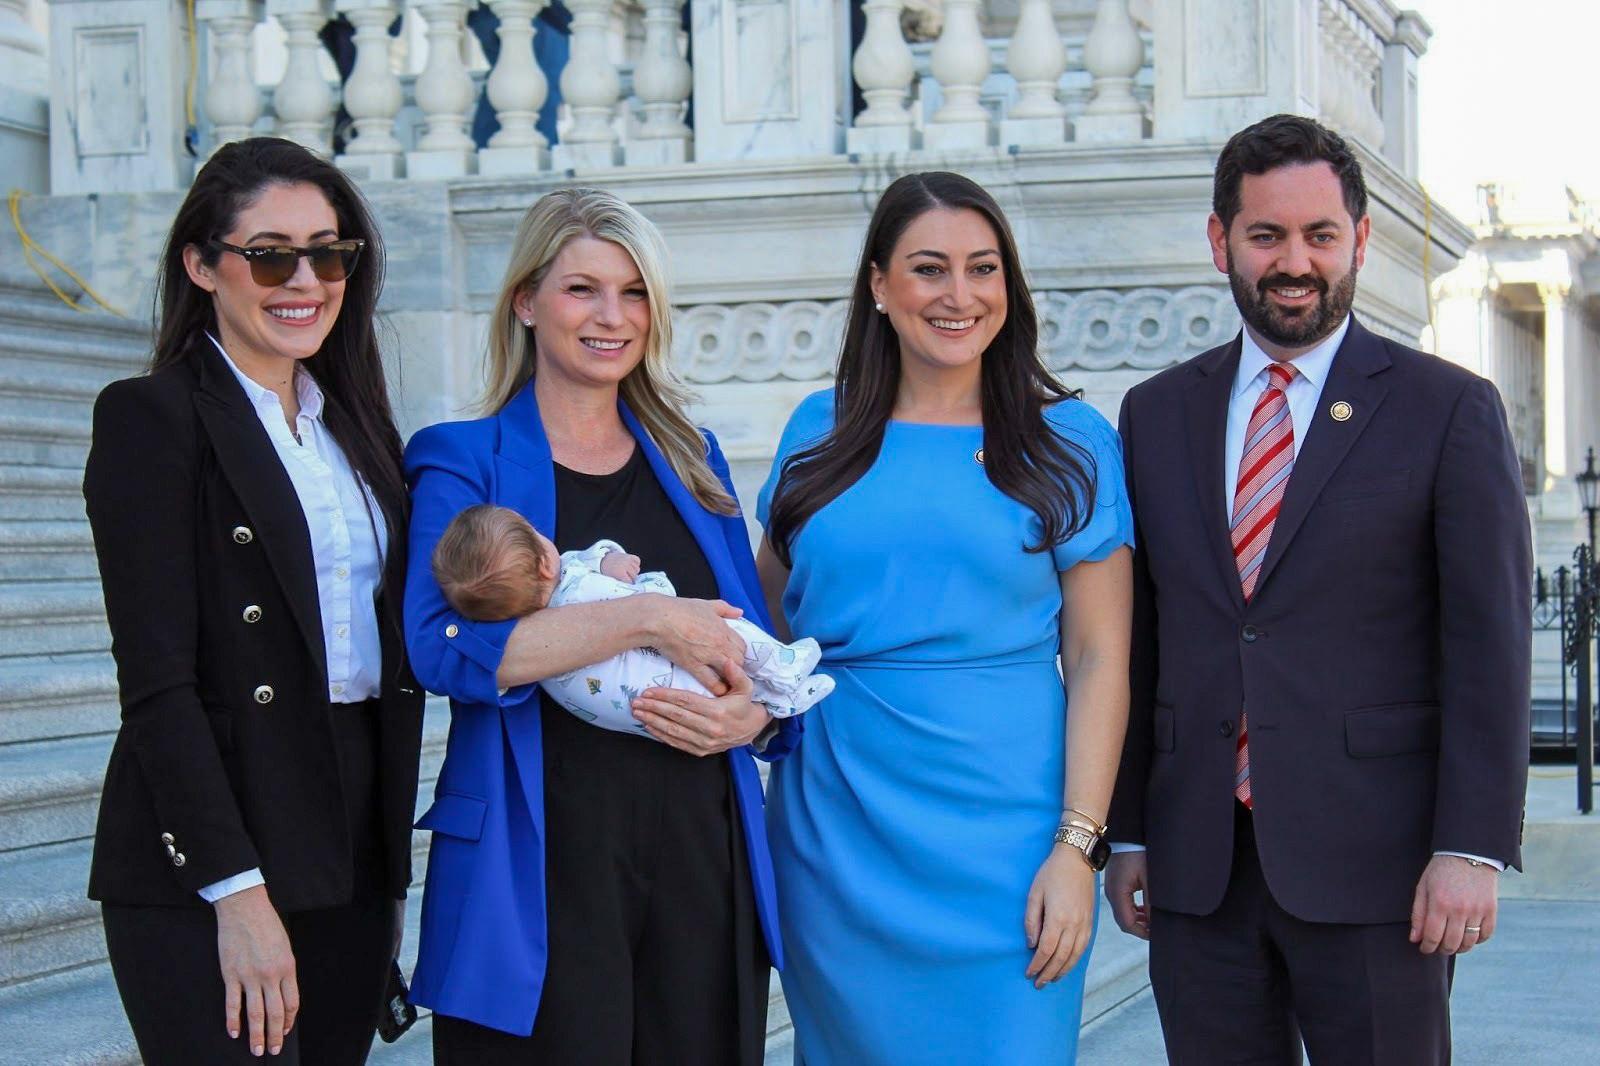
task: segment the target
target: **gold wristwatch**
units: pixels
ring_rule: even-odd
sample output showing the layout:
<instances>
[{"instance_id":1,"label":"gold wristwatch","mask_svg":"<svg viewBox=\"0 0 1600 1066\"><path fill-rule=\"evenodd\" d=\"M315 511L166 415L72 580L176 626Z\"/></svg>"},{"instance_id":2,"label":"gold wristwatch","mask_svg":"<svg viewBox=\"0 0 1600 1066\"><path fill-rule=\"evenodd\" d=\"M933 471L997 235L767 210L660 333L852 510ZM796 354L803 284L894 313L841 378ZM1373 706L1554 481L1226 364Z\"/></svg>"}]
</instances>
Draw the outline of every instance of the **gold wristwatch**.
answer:
<instances>
[{"instance_id":1,"label":"gold wristwatch","mask_svg":"<svg viewBox=\"0 0 1600 1066\"><path fill-rule=\"evenodd\" d=\"M1103 825L1097 827L1069 820L1059 825L1054 837L1055 842L1066 844L1081 852L1085 861L1093 871L1100 872L1106 865L1110 856L1110 846L1105 837L1107 827Z\"/></svg>"}]
</instances>

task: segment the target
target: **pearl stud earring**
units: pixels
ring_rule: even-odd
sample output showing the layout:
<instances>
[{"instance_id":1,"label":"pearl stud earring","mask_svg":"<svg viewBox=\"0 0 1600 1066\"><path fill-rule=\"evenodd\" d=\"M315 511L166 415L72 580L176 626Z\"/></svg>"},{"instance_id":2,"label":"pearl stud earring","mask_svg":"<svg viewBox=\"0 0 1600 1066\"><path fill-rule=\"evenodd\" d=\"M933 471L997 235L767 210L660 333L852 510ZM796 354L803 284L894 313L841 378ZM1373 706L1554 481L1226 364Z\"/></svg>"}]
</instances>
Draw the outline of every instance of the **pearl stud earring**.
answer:
<instances>
[{"instance_id":1,"label":"pearl stud earring","mask_svg":"<svg viewBox=\"0 0 1600 1066\"><path fill-rule=\"evenodd\" d=\"M879 302L874 305L877 312L883 313L885 309L883 304Z\"/></svg>"}]
</instances>

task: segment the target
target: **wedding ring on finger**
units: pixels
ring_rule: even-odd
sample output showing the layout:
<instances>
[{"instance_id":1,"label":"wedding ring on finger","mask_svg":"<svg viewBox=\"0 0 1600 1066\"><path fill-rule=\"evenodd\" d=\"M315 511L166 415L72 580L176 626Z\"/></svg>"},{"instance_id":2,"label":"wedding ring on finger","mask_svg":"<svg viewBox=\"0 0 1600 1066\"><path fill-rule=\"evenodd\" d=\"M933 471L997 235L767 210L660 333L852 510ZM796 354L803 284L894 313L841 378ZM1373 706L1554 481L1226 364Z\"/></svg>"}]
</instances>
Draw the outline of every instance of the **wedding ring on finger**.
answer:
<instances>
[{"instance_id":1,"label":"wedding ring on finger","mask_svg":"<svg viewBox=\"0 0 1600 1066\"><path fill-rule=\"evenodd\" d=\"M1473 926L1475 925L1469 925L1464 927L1464 931L1472 934L1475 936L1481 935L1481 925Z\"/></svg>"}]
</instances>

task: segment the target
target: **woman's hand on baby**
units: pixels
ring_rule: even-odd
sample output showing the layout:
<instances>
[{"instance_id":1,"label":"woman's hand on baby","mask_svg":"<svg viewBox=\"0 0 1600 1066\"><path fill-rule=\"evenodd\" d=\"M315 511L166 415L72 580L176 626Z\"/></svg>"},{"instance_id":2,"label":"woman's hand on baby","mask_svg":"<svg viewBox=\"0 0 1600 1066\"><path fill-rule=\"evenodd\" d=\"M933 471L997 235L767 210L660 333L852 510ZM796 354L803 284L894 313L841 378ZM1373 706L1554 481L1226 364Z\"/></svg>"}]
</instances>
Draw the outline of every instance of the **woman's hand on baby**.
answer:
<instances>
[{"instance_id":1,"label":"woman's hand on baby","mask_svg":"<svg viewBox=\"0 0 1600 1066\"><path fill-rule=\"evenodd\" d=\"M730 688L720 672L721 665L730 659L737 663L743 659L745 650L743 641L726 623L727 619L742 617L743 611L721 600L698 600L647 594L629 602L649 601L653 612L650 625L651 645L668 659L691 674L713 694L719 696L728 692Z\"/></svg>"},{"instance_id":2,"label":"woman's hand on baby","mask_svg":"<svg viewBox=\"0 0 1600 1066\"><path fill-rule=\"evenodd\" d=\"M728 691L720 697L710 697L683 690L655 688L645 690L632 703L635 718L658 740L696 756L712 755L751 743L773 720L766 708L751 701L752 683L737 661L728 658L716 667L728 683Z\"/></svg>"},{"instance_id":3,"label":"woman's hand on baby","mask_svg":"<svg viewBox=\"0 0 1600 1066\"><path fill-rule=\"evenodd\" d=\"M640 576L641 560L637 555L621 552L611 551L604 555L600 564L600 573L627 584L632 584Z\"/></svg>"}]
</instances>

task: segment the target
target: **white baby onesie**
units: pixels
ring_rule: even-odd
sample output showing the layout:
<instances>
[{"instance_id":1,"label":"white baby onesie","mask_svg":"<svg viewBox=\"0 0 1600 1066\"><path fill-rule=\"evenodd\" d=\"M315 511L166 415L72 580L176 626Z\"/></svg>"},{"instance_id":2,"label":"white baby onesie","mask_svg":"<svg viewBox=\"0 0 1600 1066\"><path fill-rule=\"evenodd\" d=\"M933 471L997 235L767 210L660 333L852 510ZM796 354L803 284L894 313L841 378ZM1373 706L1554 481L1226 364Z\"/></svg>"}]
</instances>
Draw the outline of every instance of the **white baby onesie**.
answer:
<instances>
[{"instance_id":1,"label":"white baby onesie","mask_svg":"<svg viewBox=\"0 0 1600 1066\"><path fill-rule=\"evenodd\" d=\"M640 692L652 687L680 689L710 695L703 685L652 647L628 650L610 659L540 682L543 689L558 703L579 718L602 728L650 736L632 714L631 702ZM834 690L834 680L826 675L812 673L821 658L817 641L808 637L786 645L743 618L726 620L746 646L742 666L752 681L752 699L778 718L801 714ZM647 593L676 596L675 589L663 572L644 572L631 585L600 572L600 563L606 554L625 550L615 542L602 540L585 550L562 553L560 575L548 606L607 601Z\"/></svg>"}]
</instances>

